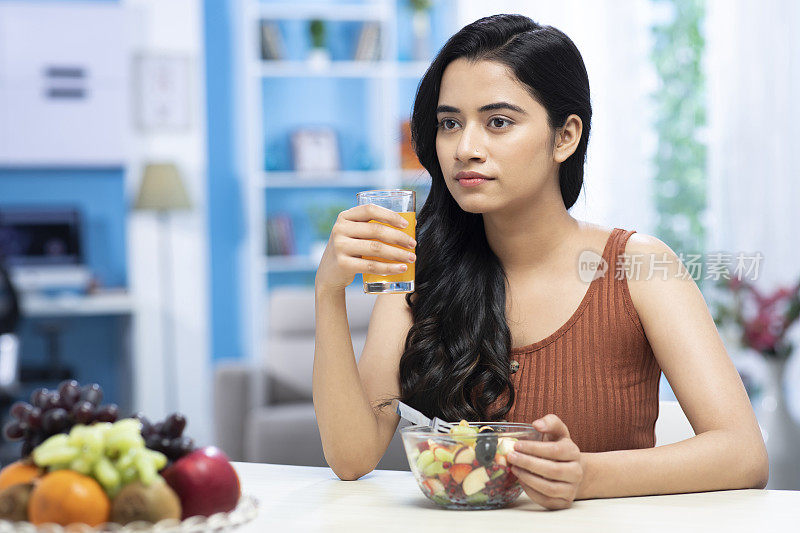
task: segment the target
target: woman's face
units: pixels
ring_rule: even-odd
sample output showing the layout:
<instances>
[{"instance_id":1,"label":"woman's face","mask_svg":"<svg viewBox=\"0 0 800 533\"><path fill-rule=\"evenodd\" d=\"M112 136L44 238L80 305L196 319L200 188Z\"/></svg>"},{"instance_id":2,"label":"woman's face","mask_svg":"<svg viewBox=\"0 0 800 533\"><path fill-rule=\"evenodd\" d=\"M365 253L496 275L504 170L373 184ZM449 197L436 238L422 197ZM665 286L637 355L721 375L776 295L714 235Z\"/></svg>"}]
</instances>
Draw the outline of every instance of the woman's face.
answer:
<instances>
[{"instance_id":1,"label":"woman's face","mask_svg":"<svg viewBox=\"0 0 800 533\"><path fill-rule=\"evenodd\" d=\"M436 149L439 163L448 189L461 208L471 213L485 213L519 205L530 205L530 200L543 193L560 195L557 182L558 163L563 154L553 152L553 134L549 127L546 109L536 101L505 65L496 62L483 60L473 63L462 57L451 62L443 72L437 109ZM467 181L461 172L477 172L489 179L483 182Z\"/></svg>"}]
</instances>

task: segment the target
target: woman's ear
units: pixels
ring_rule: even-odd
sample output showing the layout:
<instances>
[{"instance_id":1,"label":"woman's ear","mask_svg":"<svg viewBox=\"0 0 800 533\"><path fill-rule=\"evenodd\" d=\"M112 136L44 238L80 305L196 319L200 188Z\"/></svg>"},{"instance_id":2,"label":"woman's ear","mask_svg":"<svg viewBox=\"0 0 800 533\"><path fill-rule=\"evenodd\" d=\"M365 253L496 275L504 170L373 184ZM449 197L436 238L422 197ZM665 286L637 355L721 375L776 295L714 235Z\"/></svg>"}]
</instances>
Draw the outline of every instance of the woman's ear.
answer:
<instances>
[{"instance_id":1,"label":"woman's ear","mask_svg":"<svg viewBox=\"0 0 800 533\"><path fill-rule=\"evenodd\" d=\"M579 116L572 114L566 120L563 126L556 131L554 143L553 155L555 162L562 163L572 155L576 150L582 135L582 122Z\"/></svg>"}]
</instances>

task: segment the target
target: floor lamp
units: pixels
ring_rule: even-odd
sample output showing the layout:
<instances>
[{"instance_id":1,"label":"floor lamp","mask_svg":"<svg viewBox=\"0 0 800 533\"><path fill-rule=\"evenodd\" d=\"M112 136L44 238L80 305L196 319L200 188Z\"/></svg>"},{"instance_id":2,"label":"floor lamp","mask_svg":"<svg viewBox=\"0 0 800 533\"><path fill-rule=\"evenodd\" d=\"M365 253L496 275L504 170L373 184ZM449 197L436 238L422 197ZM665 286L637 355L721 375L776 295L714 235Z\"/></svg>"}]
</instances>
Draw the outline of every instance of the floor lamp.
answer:
<instances>
[{"instance_id":1,"label":"floor lamp","mask_svg":"<svg viewBox=\"0 0 800 533\"><path fill-rule=\"evenodd\" d=\"M174 330L170 313L173 301L172 285L168 282L172 263L171 251L168 239L170 232L170 216L173 211L190 210L192 206L188 194L175 165L170 163L163 164L148 164L144 167L143 177L134 209L154 211L157 217L159 238L160 288L162 327L162 342L164 373L163 378L167 412L174 412L178 407L176 354L174 344Z\"/></svg>"}]
</instances>

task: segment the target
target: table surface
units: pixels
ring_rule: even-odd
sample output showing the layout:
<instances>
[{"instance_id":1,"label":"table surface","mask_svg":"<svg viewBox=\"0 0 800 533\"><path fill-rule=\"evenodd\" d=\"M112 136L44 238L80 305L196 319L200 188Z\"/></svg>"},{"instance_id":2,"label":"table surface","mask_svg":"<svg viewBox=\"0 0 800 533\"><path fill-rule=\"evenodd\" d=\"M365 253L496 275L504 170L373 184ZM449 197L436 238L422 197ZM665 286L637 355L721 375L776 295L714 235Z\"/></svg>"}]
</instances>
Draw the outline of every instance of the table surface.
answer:
<instances>
[{"instance_id":1,"label":"table surface","mask_svg":"<svg viewBox=\"0 0 800 533\"><path fill-rule=\"evenodd\" d=\"M410 472L390 471L375 471L356 481L341 482L329 468L247 463L233 463L241 479L243 493L256 497L260 503L258 517L241 529L243 533L270 531L336 532L373 531L442 531L445 526L456 526L462 531L494 531L505 526L511 531L534 531L541 527L545 531L671 531L750 531L800 531L800 491L766 490L735 490L672 495L585 500L575 501L570 509L549 511L531 501L524 493L510 508L486 511L454 511L441 509L424 497Z\"/></svg>"}]
</instances>

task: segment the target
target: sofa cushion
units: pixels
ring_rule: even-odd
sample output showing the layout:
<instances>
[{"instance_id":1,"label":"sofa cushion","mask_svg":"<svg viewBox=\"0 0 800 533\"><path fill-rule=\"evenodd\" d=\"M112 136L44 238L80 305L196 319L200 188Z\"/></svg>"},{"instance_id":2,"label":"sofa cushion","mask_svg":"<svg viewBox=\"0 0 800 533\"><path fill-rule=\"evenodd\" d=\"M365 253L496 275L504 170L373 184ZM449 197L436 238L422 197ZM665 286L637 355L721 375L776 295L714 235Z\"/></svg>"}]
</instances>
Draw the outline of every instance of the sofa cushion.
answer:
<instances>
[{"instance_id":1,"label":"sofa cushion","mask_svg":"<svg viewBox=\"0 0 800 533\"><path fill-rule=\"evenodd\" d=\"M294 389L310 396L312 389L313 360L315 347L314 294L313 288L296 287L282 287L272 290L269 302L269 317L270 327L264 340L264 365L275 377ZM359 359L365 343L369 320L375 297L356 290L346 291L346 303L353 347L356 359Z\"/></svg>"}]
</instances>

